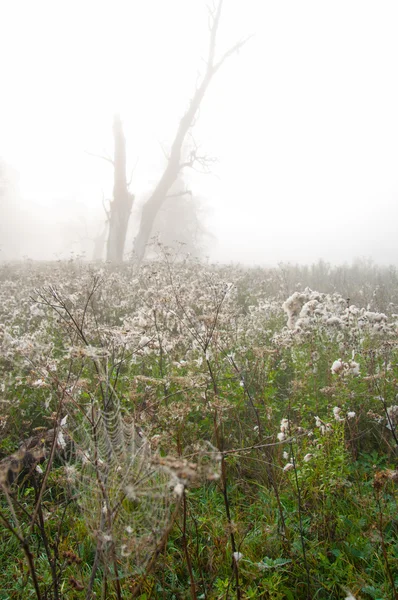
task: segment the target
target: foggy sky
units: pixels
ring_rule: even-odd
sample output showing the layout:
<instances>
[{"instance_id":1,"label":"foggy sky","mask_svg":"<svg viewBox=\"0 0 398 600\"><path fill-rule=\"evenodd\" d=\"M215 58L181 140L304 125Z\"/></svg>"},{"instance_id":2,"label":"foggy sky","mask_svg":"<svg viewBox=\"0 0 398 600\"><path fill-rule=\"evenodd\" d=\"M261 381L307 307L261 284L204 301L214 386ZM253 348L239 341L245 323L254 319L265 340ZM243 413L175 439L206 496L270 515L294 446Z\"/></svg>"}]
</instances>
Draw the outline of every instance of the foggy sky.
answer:
<instances>
[{"instance_id":1,"label":"foggy sky","mask_svg":"<svg viewBox=\"0 0 398 600\"><path fill-rule=\"evenodd\" d=\"M222 68L213 81L201 109L193 135L205 153L218 158L211 175L189 174L192 191L207 198L209 227L219 240L211 255L216 260L275 265L278 261L307 262L323 258L332 262L345 262L364 255L378 262L398 263L398 6L397 1L338 0L330 2L286 0L282 2L254 0L226 0L219 38L220 53L246 34L254 34L248 44ZM98 234L103 220L102 195L111 196L112 166L86 153L112 154L112 115L118 110L124 122L130 169L137 163L131 188L137 197L137 210L164 168L163 148L167 151L204 63L208 40L206 8L202 0L49 1L1 1L0 52L2 59L0 114L0 155L19 172L19 189L25 217L35 232L26 243L30 256L55 258L73 246L77 252L82 239ZM47 232L44 241L39 228Z\"/></svg>"}]
</instances>

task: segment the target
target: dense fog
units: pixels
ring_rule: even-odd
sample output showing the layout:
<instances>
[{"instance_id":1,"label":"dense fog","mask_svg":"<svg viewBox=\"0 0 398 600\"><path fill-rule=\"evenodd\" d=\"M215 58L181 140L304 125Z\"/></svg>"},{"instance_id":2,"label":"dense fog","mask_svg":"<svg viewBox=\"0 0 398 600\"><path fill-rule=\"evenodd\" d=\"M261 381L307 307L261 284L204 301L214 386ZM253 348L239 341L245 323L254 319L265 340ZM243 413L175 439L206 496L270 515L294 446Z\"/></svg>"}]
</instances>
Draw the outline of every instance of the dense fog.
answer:
<instances>
[{"instance_id":1,"label":"dense fog","mask_svg":"<svg viewBox=\"0 0 398 600\"><path fill-rule=\"evenodd\" d=\"M249 39L232 53L213 76L182 146L182 157L207 157L182 170L159 214L153 230L165 244L184 241L188 251L221 262L274 265L279 262L308 263L320 259L341 264L363 256L382 264L398 263L398 154L397 5L393 0L380 3L358 0L323 3L314 1L265 3L252 0L225 1L216 38L216 61L241 40ZM0 110L0 260L29 258L55 260L79 255L89 259L106 258L107 222L113 193L113 115L120 115L126 143L126 178L134 198L124 250L127 259L140 225L141 211L166 168L178 126L206 71L210 34L208 9L202 0L162 0L102 2L33 2L4 3L0 28L0 51L2 58L2 92Z\"/></svg>"}]
</instances>

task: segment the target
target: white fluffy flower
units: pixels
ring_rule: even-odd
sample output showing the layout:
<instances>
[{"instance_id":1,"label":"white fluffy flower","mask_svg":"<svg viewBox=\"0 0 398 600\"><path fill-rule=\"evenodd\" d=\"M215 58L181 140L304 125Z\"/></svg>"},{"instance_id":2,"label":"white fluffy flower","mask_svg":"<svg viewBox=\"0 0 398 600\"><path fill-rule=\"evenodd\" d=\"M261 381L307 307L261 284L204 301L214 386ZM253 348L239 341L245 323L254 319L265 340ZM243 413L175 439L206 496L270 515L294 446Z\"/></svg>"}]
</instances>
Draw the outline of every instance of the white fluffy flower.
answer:
<instances>
[{"instance_id":1,"label":"white fluffy flower","mask_svg":"<svg viewBox=\"0 0 398 600\"><path fill-rule=\"evenodd\" d=\"M360 364L352 360L349 363L349 372L354 375L360 375Z\"/></svg>"},{"instance_id":2,"label":"white fluffy flower","mask_svg":"<svg viewBox=\"0 0 398 600\"><path fill-rule=\"evenodd\" d=\"M294 469L294 465L292 463L288 463L284 466L283 471L287 472Z\"/></svg>"},{"instance_id":3,"label":"white fluffy flower","mask_svg":"<svg viewBox=\"0 0 398 600\"><path fill-rule=\"evenodd\" d=\"M32 385L37 388L47 387L47 386L46 382L42 379L36 379L38 380L34 381Z\"/></svg>"},{"instance_id":4,"label":"white fluffy flower","mask_svg":"<svg viewBox=\"0 0 398 600\"><path fill-rule=\"evenodd\" d=\"M281 432L285 432L288 431L289 427L289 420L285 418L284 417L281 421L280 426L280 430Z\"/></svg>"},{"instance_id":5,"label":"white fluffy flower","mask_svg":"<svg viewBox=\"0 0 398 600\"><path fill-rule=\"evenodd\" d=\"M57 435L56 442L58 446L62 449L64 449L66 446L66 442L63 434L61 430L58 430Z\"/></svg>"},{"instance_id":6,"label":"white fluffy flower","mask_svg":"<svg viewBox=\"0 0 398 600\"><path fill-rule=\"evenodd\" d=\"M336 406L336 407L333 408L333 412L335 420L339 422L345 421L344 420L344 418L340 416L341 410L341 408Z\"/></svg>"},{"instance_id":7,"label":"white fluffy flower","mask_svg":"<svg viewBox=\"0 0 398 600\"><path fill-rule=\"evenodd\" d=\"M146 336L142 336L139 342L139 346L142 347L146 346L150 341L150 338Z\"/></svg>"},{"instance_id":8,"label":"white fluffy flower","mask_svg":"<svg viewBox=\"0 0 398 600\"><path fill-rule=\"evenodd\" d=\"M179 497L181 497L184 491L184 485L180 482L176 484L173 491Z\"/></svg>"},{"instance_id":9,"label":"white fluffy flower","mask_svg":"<svg viewBox=\"0 0 398 600\"><path fill-rule=\"evenodd\" d=\"M333 374L337 374L341 372L343 370L344 366L344 365L341 359L337 359L339 360L334 361L332 365L331 370Z\"/></svg>"},{"instance_id":10,"label":"white fluffy flower","mask_svg":"<svg viewBox=\"0 0 398 600\"><path fill-rule=\"evenodd\" d=\"M243 558L243 554L241 552L237 551L233 553L233 557L235 561L236 562L237 562Z\"/></svg>"}]
</instances>

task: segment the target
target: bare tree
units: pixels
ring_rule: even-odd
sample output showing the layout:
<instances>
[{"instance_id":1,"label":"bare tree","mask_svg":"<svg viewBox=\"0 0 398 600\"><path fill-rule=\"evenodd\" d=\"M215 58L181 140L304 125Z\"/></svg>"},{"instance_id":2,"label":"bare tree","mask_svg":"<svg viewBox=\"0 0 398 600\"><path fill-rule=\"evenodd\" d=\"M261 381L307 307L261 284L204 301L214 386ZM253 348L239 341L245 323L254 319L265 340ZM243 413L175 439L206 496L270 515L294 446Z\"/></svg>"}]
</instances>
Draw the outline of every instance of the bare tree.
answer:
<instances>
[{"instance_id":1,"label":"bare tree","mask_svg":"<svg viewBox=\"0 0 398 600\"><path fill-rule=\"evenodd\" d=\"M134 200L134 195L129 192L126 174L126 142L120 117L117 114L114 118L113 128L114 138L114 159L107 159L113 164L114 170L114 177L113 198L110 204L109 215L109 231L107 243L107 250L106 257L108 261L115 263L119 263L123 261L123 257L129 220Z\"/></svg>"},{"instance_id":2,"label":"bare tree","mask_svg":"<svg viewBox=\"0 0 398 600\"><path fill-rule=\"evenodd\" d=\"M187 110L181 120L172 145L166 168L152 194L143 207L139 230L134 242L134 252L135 258L139 264L144 258L146 246L150 238L154 222L157 214L164 202L170 189L177 179L179 174L184 167L193 167L198 164L206 166L206 159L198 155L197 150L193 150L186 161L181 159L182 151L185 139L194 122L194 120L211 80L226 60L246 43L248 38L241 40L225 52L220 59L216 61L216 43L223 4L223 0L219 0L218 3L209 8L209 27L210 35L208 55L204 74L191 99Z\"/></svg>"}]
</instances>

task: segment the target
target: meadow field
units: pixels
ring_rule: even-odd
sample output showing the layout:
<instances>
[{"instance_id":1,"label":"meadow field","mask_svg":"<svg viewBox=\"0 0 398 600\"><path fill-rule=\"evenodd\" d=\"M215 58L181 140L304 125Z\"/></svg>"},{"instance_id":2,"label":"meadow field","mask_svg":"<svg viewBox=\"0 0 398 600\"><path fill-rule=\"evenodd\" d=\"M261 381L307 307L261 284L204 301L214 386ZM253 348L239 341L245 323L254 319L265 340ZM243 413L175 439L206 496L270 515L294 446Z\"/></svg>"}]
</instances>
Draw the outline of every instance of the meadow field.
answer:
<instances>
[{"instance_id":1,"label":"meadow field","mask_svg":"<svg viewBox=\"0 0 398 600\"><path fill-rule=\"evenodd\" d=\"M28 261L0 266L0 599L53 599L220 599L320 600L349 598L382 600L398 598L398 513L397 509L398 383L398 271L393 267L377 267L367 260L336 268L322 262L306 267L287 265L267 269L205 264L161 252L159 258L136 269L132 263L116 267L78 262L36 263Z\"/></svg>"}]
</instances>

